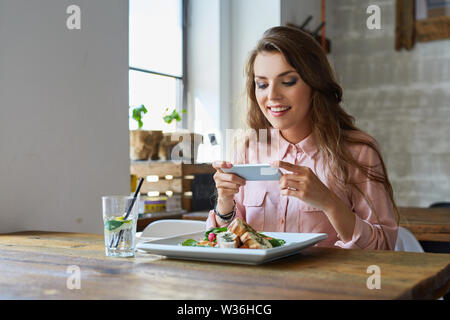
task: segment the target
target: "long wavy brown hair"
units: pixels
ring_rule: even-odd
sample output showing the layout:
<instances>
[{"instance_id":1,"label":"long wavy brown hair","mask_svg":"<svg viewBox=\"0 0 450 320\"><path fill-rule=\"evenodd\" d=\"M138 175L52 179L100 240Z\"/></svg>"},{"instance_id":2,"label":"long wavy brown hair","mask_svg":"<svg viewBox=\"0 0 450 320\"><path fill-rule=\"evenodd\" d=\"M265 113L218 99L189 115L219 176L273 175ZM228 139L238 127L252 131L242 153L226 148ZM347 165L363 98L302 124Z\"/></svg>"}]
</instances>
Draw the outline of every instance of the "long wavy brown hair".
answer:
<instances>
[{"instance_id":1,"label":"long wavy brown hair","mask_svg":"<svg viewBox=\"0 0 450 320\"><path fill-rule=\"evenodd\" d=\"M359 169L367 179L375 181L384 185L391 199L398 224L399 220L399 213L394 198L393 189L389 180L384 162L375 140L365 139L364 136L371 137L355 126L355 118L344 111L340 104L342 100L342 89L335 79L333 71L323 50L314 38L302 31L292 27L275 27L266 31L254 50L250 52L246 67L246 87L248 103L247 123L251 129L257 130L264 129L269 130L273 128L259 107L255 96L254 63L256 56L261 52L278 52L283 54L288 63L296 70L304 82L311 88L312 102L309 114L313 132L319 151L323 156L326 173L331 175L327 179L341 189L352 187L362 195L377 217L373 206L370 201L357 185L365 181L352 181L349 175L348 167L353 167ZM351 154L347 146L352 144L361 144L366 145L375 150L379 157L382 170L375 170L375 166L369 166L358 162ZM349 134L361 131L362 135Z\"/></svg>"}]
</instances>

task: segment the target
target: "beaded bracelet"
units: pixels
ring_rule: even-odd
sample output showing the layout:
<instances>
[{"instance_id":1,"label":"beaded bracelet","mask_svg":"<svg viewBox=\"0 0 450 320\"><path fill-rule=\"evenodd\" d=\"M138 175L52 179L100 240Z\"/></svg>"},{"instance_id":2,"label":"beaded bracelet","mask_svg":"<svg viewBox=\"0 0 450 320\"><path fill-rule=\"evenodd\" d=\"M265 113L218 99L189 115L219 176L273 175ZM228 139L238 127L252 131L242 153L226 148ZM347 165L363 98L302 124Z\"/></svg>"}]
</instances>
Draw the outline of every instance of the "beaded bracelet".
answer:
<instances>
[{"instance_id":1,"label":"beaded bracelet","mask_svg":"<svg viewBox=\"0 0 450 320\"><path fill-rule=\"evenodd\" d=\"M216 208L217 206L217 201L216 204L213 210L216 216L217 216L224 221L229 221L233 219L235 217L236 213L236 205L234 200L233 199L234 206L232 211L226 214L222 215L218 213Z\"/></svg>"}]
</instances>

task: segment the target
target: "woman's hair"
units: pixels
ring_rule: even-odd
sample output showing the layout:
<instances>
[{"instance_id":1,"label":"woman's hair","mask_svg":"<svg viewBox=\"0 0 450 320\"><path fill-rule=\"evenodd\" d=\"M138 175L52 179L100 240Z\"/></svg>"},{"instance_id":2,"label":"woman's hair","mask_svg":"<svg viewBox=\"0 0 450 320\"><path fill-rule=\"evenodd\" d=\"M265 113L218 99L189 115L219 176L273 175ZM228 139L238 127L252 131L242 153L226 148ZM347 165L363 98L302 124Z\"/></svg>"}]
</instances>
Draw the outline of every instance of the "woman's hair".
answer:
<instances>
[{"instance_id":1,"label":"woman's hair","mask_svg":"<svg viewBox=\"0 0 450 320\"><path fill-rule=\"evenodd\" d=\"M375 142L368 138L367 134L357 135L349 133L363 132L354 125L355 119L344 111L340 104L342 100L342 89L336 81L331 67L323 50L314 38L301 30L291 27L274 27L266 31L254 50L250 53L246 67L246 88L248 99L247 125L256 130L273 128L259 107L255 94L254 67L254 60L260 52L278 52L282 54L290 65L295 69L302 79L311 89L311 105L310 112L312 131L319 151L324 159L324 169L329 173L328 180L341 189L350 186L354 188L368 201L369 205L373 208L370 202L358 186L363 181L351 181L347 167L355 167L361 171L367 179L382 183L388 192L391 198L398 225L399 213L394 200L393 189L388 179L386 167ZM381 161L382 172L374 170L374 166L368 166L358 162L351 154L347 146L352 144L361 144L366 145L375 150Z\"/></svg>"}]
</instances>

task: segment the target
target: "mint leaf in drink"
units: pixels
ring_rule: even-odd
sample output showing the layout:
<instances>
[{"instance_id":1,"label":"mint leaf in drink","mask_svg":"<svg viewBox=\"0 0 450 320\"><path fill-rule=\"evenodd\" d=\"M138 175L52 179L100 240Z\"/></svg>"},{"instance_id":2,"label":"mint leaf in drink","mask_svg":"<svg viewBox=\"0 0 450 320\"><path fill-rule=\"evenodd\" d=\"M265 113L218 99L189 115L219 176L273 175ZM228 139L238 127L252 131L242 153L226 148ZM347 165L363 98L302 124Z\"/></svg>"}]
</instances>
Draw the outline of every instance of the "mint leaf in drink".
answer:
<instances>
[{"instance_id":1,"label":"mint leaf in drink","mask_svg":"<svg viewBox=\"0 0 450 320\"><path fill-rule=\"evenodd\" d=\"M131 219L125 220L123 220L123 217L116 217L116 218L109 220L105 222L105 229L109 231L113 231L121 227L121 226L125 224L129 224L133 223Z\"/></svg>"},{"instance_id":2,"label":"mint leaf in drink","mask_svg":"<svg viewBox=\"0 0 450 320\"><path fill-rule=\"evenodd\" d=\"M105 229L109 230L110 231L114 230L120 227L124 222L125 221L110 220L105 222Z\"/></svg>"}]
</instances>

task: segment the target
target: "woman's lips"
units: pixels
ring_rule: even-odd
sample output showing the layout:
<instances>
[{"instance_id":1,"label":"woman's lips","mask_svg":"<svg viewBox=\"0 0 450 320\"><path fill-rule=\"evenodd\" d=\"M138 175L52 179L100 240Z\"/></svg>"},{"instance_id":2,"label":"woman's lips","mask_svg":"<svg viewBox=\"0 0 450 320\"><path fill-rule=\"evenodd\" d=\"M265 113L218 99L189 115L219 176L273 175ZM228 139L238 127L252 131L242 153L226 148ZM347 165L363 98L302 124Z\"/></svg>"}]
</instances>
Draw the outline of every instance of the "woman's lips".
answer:
<instances>
[{"instance_id":1,"label":"woman's lips","mask_svg":"<svg viewBox=\"0 0 450 320\"><path fill-rule=\"evenodd\" d=\"M290 106L284 106L279 105L275 106L268 106L269 111L272 115L276 117L280 117L286 114L291 108Z\"/></svg>"}]
</instances>

